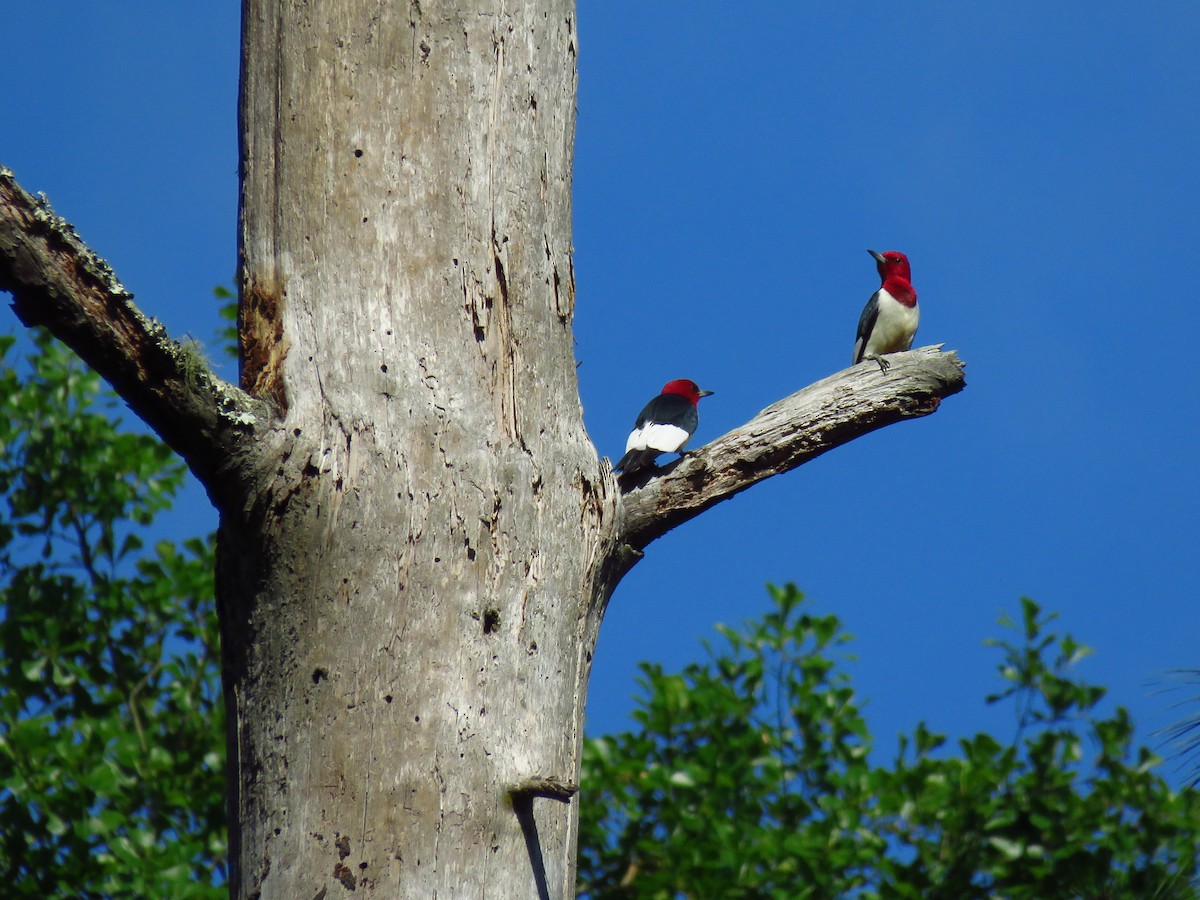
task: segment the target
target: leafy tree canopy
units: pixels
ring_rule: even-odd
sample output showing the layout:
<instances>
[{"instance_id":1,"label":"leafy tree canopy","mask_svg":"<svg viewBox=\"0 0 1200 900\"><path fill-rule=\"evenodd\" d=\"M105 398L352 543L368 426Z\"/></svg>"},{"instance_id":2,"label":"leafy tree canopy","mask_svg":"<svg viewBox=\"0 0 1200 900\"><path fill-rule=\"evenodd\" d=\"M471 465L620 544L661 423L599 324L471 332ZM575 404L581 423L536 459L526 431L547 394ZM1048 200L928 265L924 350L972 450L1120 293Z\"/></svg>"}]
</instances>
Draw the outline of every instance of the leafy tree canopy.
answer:
<instances>
[{"instance_id":1,"label":"leafy tree canopy","mask_svg":"<svg viewBox=\"0 0 1200 900\"><path fill-rule=\"evenodd\" d=\"M1073 678L1069 669L1089 650L1068 636L1048 632L1051 619L1031 600L1023 600L1014 638L997 642L1003 688L986 702L1012 704L1017 718L1010 741L980 733L951 747L944 736L919 723L888 767L870 763L872 741L837 650L849 640L837 618L810 612L792 585L770 589L774 610L739 630L721 627L724 645L676 675L643 663L635 731L586 741L582 782L580 892L583 897L927 898L1196 897L1200 798L1194 790L1175 791L1151 770L1159 760L1147 749L1133 747L1133 725L1123 708L1106 718L1095 712L1105 690Z\"/></svg>"},{"instance_id":2,"label":"leafy tree canopy","mask_svg":"<svg viewBox=\"0 0 1200 900\"><path fill-rule=\"evenodd\" d=\"M225 896L221 866L225 853L223 702L220 695L211 538L144 546L143 537L183 484L185 467L156 437L122 429L114 395L65 348L39 331L25 372L8 362L14 338L0 337L0 692L0 878L7 896L140 897Z\"/></svg>"},{"instance_id":3,"label":"leafy tree canopy","mask_svg":"<svg viewBox=\"0 0 1200 900\"><path fill-rule=\"evenodd\" d=\"M1072 678L1069 669L1088 649L1046 629L1052 617L1025 599L1015 637L997 643L1003 688L987 701L1014 706L1015 734L1005 743L982 733L953 747L922 724L903 740L892 766L872 765L870 736L839 654L849 639L836 617L814 615L792 586L772 590L773 610L739 630L721 628L722 646L678 675L644 663L637 731L589 740L585 747L579 888L588 897L1195 897L1200 804L1194 791L1175 792L1153 772L1154 754L1133 746L1131 723L1123 709L1104 719L1095 712L1104 690ZM112 392L56 343L40 332L26 366L10 363L13 338L0 338L0 823L0 881L11 896L224 896L224 751L210 538L146 546L143 537L171 504L185 477L183 466L152 436L123 431Z\"/></svg>"}]
</instances>

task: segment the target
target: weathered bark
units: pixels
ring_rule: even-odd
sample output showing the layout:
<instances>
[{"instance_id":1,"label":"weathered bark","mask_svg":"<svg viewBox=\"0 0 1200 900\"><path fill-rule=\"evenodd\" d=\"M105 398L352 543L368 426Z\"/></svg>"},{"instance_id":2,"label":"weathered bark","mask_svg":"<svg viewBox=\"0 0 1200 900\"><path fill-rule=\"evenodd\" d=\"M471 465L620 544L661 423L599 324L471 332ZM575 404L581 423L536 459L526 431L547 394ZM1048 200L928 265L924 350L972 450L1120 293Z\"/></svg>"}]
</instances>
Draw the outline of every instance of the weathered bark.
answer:
<instances>
[{"instance_id":1,"label":"weathered bark","mask_svg":"<svg viewBox=\"0 0 1200 900\"><path fill-rule=\"evenodd\" d=\"M576 70L572 0L543 0L507 7L463 0L452 7L331 0L317 7L292 0L246 0L243 28L241 270L242 389L223 384L138 312L111 272L6 174L0 175L0 288L12 291L23 320L45 324L93 365L187 459L221 512L218 585L229 730L232 896L310 898L361 889L395 897L570 897L574 882L575 792L587 678L603 611L613 588L651 540L728 496L884 424L928 413L964 384L958 358L929 348L897 356L888 375L865 363L788 398L644 484L623 492L584 434L573 359L570 185Z\"/></svg>"},{"instance_id":2,"label":"weathered bark","mask_svg":"<svg viewBox=\"0 0 1200 900\"><path fill-rule=\"evenodd\" d=\"M142 314L107 263L83 243L71 225L54 213L45 197L34 198L17 184L13 172L0 166L0 289L13 293L13 309L26 326L45 325L114 386L134 410L183 458L212 491L224 484L247 434L268 416L268 406L213 375L200 352L171 339L160 324Z\"/></svg>"},{"instance_id":3,"label":"weathered bark","mask_svg":"<svg viewBox=\"0 0 1200 900\"><path fill-rule=\"evenodd\" d=\"M293 898L351 886L411 897L569 895L573 882L574 816L570 807L516 792L536 827L536 844L515 814L510 789L535 778L575 780L586 679L596 635L593 571L615 523L613 489L583 429L571 337L570 182L575 90L575 28L573 3L372 4L346 0L321 5L249 0L244 17L242 104L242 387L275 400L283 414L268 436L253 497L222 517L220 582L235 794L231 807L235 894Z\"/></svg>"}]
</instances>

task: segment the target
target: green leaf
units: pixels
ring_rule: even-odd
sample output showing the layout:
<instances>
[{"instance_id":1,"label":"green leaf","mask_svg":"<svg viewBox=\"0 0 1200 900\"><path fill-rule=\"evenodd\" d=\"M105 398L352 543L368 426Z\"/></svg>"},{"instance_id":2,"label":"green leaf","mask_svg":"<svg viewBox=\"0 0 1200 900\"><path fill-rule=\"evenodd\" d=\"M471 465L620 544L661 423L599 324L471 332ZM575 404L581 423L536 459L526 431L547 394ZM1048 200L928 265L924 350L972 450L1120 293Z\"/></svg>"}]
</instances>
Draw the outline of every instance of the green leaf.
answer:
<instances>
[{"instance_id":1,"label":"green leaf","mask_svg":"<svg viewBox=\"0 0 1200 900\"><path fill-rule=\"evenodd\" d=\"M72 896L218 896L226 891L212 880L225 854L223 794L224 745L212 584L213 541L202 538L146 550L157 516L169 507L186 476L182 463L153 436L124 430L122 403L45 332L33 331L30 352L19 373L11 363L12 337L0 336L0 505L0 761L0 881L11 886L61 885Z\"/></svg>"},{"instance_id":2,"label":"green leaf","mask_svg":"<svg viewBox=\"0 0 1200 900\"><path fill-rule=\"evenodd\" d=\"M1015 639L986 642L999 656L1002 691L988 700L1011 705L1020 727L1007 739L980 733L948 746L945 735L920 722L904 736L892 766L871 765L871 739L845 667L847 659L829 652L846 642L836 617L815 615L792 586L769 589L773 606L763 616L736 629L718 627L725 644L705 644L708 660L674 673L644 663L635 730L584 742L580 825L579 890L580 897L706 897L767 897L862 897L866 898L1124 896L1195 897L1200 837L1200 794L1175 794L1151 769L1158 758L1131 745L1133 729L1124 710L1104 719L1092 713L1104 689L1074 679L1068 670L1080 657L1083 645L1048 630L1055 617L1025 599Z\"/></svg>"},{"instance_id":3,"label":"green leaf","mask_svg":"<svg viewBox=\"0 0 1200 900\"><path fill-rule=\"evenodd\" d=\"M21 670L24 677L29 681L40 681L49 660L46 656L26 661L21 664Z\"/></svg>"}]
</instances>

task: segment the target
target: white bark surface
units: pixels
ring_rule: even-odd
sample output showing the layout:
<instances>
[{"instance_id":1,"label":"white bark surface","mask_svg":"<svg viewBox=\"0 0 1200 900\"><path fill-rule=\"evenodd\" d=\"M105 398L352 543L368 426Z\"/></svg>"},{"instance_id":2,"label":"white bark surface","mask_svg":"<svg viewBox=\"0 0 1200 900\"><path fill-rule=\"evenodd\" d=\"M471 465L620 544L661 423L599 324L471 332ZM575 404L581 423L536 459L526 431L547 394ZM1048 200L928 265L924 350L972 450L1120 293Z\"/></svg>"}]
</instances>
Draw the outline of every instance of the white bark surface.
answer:
<instances>
[{"instance_id":1,"label":"white bark surface","mask_svg":"<svg viewBox=\"0 0 1200 900\"><path fill-rule=\"evenodd\" d=\"M582 426L571 338L570 179L575 93L575 29L572 3L371 4L345 0L320 5L253 0L247 4L243 70L242 322L245 388L277 402L283 415L263 442L263 463L253 502L223 517L221 549L227 676L238 787L234 805L240 895L291 898L352 888L405 897L568 896L573 886L574 818L571 807L518 795L532 811L542 858L534 864L508 789L533 777L574 781L595 623L591 620L591 554L608 526L601 501L607 484Z\"/></svg>"}]
</instances>

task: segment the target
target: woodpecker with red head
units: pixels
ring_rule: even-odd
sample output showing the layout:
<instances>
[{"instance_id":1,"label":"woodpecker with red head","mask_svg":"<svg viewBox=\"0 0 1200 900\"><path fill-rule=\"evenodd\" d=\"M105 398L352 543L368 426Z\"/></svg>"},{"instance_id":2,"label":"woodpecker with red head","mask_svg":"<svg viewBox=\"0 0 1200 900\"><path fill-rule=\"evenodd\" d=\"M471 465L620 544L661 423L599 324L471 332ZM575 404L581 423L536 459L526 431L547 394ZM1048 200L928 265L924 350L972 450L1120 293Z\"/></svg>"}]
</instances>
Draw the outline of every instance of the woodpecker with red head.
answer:
<instances>
[{"instance_id":1,"label":"woodpecker with red head","mask_svg":"<svg viewBox=\"0 0 1200 900\"><path fill-rule=\"evenodd\" d=\"M655 465L657 457L663 452L681 452L698 425L698 402L700 398L711 395L712 391L702 390L692 380L680 379L667 382L660 394L651 400L640 413L627 441L625 455L614 465L614 471L623 471L626 477Z\"/></svg>"},{"instance_id":2,"label":"woodpecker with red head","mask_svg":"<svg viewBox=\"0 0 1200 900\"><path fill-rule=\"evenodd\" d=\"M880 288L868 301L859 320L853 354L852 365L867 359L874 359L885 373L890 365L882 355L910 349L918 327L919 313L916 293L911 283L911 272L908 258L899 251L890 251L880 254L873 250L867 250L875 258L882 283Z\"/></svg>"}]
</instances>

